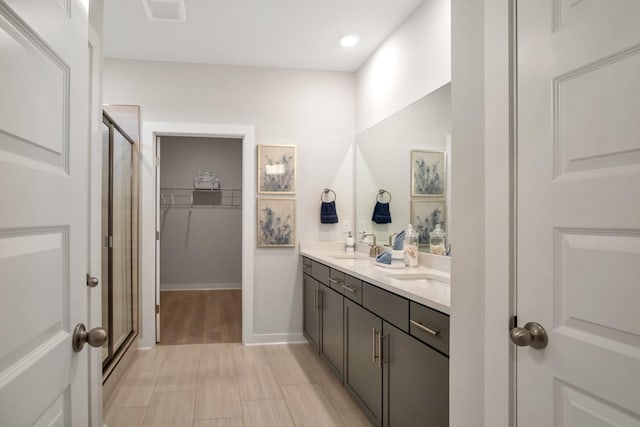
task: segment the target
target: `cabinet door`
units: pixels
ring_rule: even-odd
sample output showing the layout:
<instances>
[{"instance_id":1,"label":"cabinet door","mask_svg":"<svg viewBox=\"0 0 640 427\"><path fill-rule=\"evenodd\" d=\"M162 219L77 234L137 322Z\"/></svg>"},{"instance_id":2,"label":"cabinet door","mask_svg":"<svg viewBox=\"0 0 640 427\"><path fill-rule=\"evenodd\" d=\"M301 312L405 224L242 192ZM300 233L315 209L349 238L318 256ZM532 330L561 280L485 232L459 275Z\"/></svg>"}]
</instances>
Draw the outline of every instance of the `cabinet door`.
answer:
<instances>
[{"instance_id":1,"label":"cabinet door","mask_svg":"<svg viewBox=\"0 0 640 427\"><path fill-rule=\"evenodd\" d=\"M370 312L349 300L344 299L345 362L344 378L345 386L360 405L364 412L375 426L381 426L382 402L382 371L375 356L379 354L379 335L382 331L382 320Z\"/></svg>"},{"instance_id":2,"label":"cabinet door","mask_svg":"<svg viewBox=\"0 0 640 427\"><path fill-rule=\"evenodd\" d=\"M449 423L449 359L445 356L384 321L383 334L383 375L384 381L383 398L384 426L423 427L448 427Z\"/></svg>"},{"instance_id":3,"label":"cabinet door","mask_svg":"<svg viewBox=\"0 0 640 427\"><path fill-rule=\"evenodd\" d=\"M317 348L320 341L320 322L319 299L319 284L316 280L303 273L304 314L304 319L303 330L310 343Z\"/></svg>"},{"instance_id":4,"label":"cabinet door","mask_svg":"<svg viewBox=\"0 0 640 427\"><path fill-rule=\"evenodd\" d=\"M342 381L343 367L343 296L335 291L325 286L320 286L321 303L320 304L322 313L321 320L322 325L321 328L322 338L320 342L320 352L333 368Z\"/></svg>"}]
</instances>

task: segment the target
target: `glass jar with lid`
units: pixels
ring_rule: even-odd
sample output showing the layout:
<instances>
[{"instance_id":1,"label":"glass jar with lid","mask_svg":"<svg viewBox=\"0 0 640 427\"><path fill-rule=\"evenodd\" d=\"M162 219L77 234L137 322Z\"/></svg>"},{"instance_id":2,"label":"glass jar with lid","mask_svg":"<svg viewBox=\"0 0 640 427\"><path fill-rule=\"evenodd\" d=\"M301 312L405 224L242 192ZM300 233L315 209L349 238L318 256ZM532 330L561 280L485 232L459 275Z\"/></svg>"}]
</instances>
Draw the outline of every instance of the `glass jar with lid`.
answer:
<instances>
[{"instance_id":1,"label":"glass jar with lid","mask_svg":"<svg viewBox=\"0 0 640 427\"><path fill-rule=\"evenodd\" d=\"M430 253L438 255L446 255L447 250L446 247L446 241L447 233L441 228L441 224L436 224L435 229L429 233L430 241Z\"/></svg>"}]
</instances>

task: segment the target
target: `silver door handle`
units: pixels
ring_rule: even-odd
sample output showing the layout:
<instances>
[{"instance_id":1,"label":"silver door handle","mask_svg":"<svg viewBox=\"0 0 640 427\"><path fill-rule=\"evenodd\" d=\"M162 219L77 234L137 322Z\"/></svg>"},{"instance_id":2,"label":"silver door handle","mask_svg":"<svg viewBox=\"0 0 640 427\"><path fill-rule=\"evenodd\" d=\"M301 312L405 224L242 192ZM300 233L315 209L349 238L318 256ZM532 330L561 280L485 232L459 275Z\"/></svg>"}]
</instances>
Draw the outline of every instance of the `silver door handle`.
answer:
<instances>
[{"instance_id":1,"label":"silver door handle","mask_svg":"<svg viewBox=\"0 0 640 427\"><path fill-rule=\"evenodd\" d=\"M527 347L525 346L530 346L535 349L544 349L548 343L548 336L543 326L536 322L529 322L523 327L516 327L510 330L510 337L512 342L518 346Z\"/></svg>"},{"instance_id":2,"label":"silver door handle","mask_svg":"<svg viewBox=\"0 0 640 427\"><path fill-rule=\"evenodd\" d=\"M340 282L340 280L339 279L329 278L328 277L329 282L334 283L332 284L336 284Z\"/></svg>"},{"instance_id":3,"label":"silver door handle","mask_svg":"<svg viewBox=\"0 0 640 427\"><path fill-rule=\"evenodd\" d=\"M318 310L318 290L316 289L314 289L314 308L317 312Z\"/></svg>"},{"instance_id":4,"label":"silver door handle","mask_svg":"<svg viewBox=\"0 0 640 427\"><path fill-rule=\"evenodd\" d=\"M74 329L72 337L72 345L74 352L80 352L86 343L93 347L100 347L107 341L107 331L101 327L96 327L87 332L85 325L79 322Z\"/></svg>"},{"instance_id":5,"label":"silver door handle","mask_svg":"<svg viewBox=\"0 0 640 427\"><path fill-rule=\"evenodd\" d=\"M97 277L90 276L88 273L86 277L87 277L86 284L87 286L92 288L96 287L99 283L99 281Z\"/></svg>"},{"instance_id":6,"label":"silver door handle","mask_svg":"<svg viewBox=\"0 0 640 427\"><path fill-rule=\"evenodd\" d=\"M352 288L346 285L342 285L342 288L346 290L351 293L355 293L355 290Z\"/></svg>"},{"instance_id":7,"label":"silver door handle","mask_svg":"<svg viewBox=\"0 0 640 427\"><path fill-rule=\"evenodd\" d=\"M410 320L410 324L414 325L415 326L421 330L435 336L439 335L440 332L436 330L430 328L422 324L411 319Z\"/></svg>"}]
</instances>

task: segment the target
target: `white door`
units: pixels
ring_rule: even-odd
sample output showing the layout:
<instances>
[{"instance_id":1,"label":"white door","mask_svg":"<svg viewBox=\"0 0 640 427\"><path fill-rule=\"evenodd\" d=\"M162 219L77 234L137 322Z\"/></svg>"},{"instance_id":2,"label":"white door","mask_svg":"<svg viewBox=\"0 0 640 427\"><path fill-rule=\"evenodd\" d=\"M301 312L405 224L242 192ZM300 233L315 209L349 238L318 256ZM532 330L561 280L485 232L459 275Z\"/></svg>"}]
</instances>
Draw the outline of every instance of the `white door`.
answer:
<instances>
[{"instance_id":1,"label":"white door","mask_svg":"<svg viewBox=\"0 0 640 427\"><path fill-rule=\"evenodd\" d=\"M76 0L0 0L0 425L9 427L26 426L88 426L88 348L78 353L73 352L71 335L75 326L88 320L88 289L86 282L88 235L88 90L89 78L88 55L87 3Z\"/></svg>"},{"instance_id":2,"label":"white door","mask_svg":"<svg viewBox=\"0 0 640 427\"><path fill-rule=\"evenodd\" d=\"M569 426L574 427L616 426L640 426L640 0L518 0L517 5L517 154L517 314L519 326L531 321L542 323L548 334L548 345L543 351L521 346L517 351L517 427Z\"/></svg>"}]
</instances>

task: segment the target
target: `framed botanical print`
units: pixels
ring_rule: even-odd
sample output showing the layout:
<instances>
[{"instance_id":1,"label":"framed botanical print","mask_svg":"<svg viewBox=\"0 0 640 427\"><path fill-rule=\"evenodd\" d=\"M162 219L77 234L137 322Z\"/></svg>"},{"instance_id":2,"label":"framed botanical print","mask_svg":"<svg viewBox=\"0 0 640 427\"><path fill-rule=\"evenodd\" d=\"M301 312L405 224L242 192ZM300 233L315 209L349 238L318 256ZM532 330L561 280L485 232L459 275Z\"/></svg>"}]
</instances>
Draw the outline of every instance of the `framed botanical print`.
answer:
<instances>
[{"instance_id":1,"label":"framed botanical print","mask_svg":"<svg viewBox=\"0 0 640 427\"><path fill-rule=\"evenodd\" d=\"M445 185L446 181L446 152L440 151L429 151L411 150L411 196L416 197L424 196L441 197L445 197L446 193Z\"/></svg>"},{"instance_id":2,"label":"framed botanical print","mask_svg":"<svg viewBox=\"0 0 640 427\"><path fill-rule=\"evenodd\" d=\"M296 222L295 213L295 199L268 199L257 199L257 247L261 248L276 247L295 247L295 226Z\"/></svg>"},{"instance_id":3,"label":"framed botanical print","mask_svg":"<svg viewBox=\"0 0 640 427\"><path fill-rule=\"evenodd\" d=\"M414 229L418 234L418 242L420 246L429 245L429 233L435 229L436 224L441 224L441 229L446 230L445 205L445 199L415 199L411 201L411 223Z\"/></svg>"},{"instance_id":4,"label":"framed botanical print","mask_svg":"<svg viewBox=\"0 0 640 427\"><path fill-rule=\"evenodd\" d=\"M258 194L277 194L282 195L295 194L296 188L296 147L292 145L257 145L258 169Z\"/></svg>"}]
</instances>

